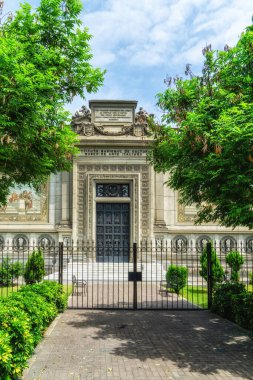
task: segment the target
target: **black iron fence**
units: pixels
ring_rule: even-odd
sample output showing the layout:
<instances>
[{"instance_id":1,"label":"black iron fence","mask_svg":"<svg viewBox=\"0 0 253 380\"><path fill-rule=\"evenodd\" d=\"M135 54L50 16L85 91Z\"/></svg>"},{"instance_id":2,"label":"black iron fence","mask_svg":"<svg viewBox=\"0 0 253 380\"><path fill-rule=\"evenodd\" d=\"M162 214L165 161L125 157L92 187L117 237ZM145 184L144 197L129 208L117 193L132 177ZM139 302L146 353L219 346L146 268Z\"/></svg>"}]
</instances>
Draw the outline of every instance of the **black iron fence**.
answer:
<instances>
[{"instance_id":1,"label":"black iron fence","mask_svg":"<svg viewBox=\"0 0 253 380\"><path fill-rule=\"evenodd\" d=\"M40 249L43 253L45 264L45 274L44 279L58 281L64 285L64 289L69 295L68 308L105 309L172 309L193 310L210 308L212 288L217 283L232 279L244 283L248 290L252 292L253 252L253 247L241 244L232 247L219 244L196 246L192 244L173 244L173 242L163 241L149 242L145 241L127 248L129 261L122 260L122 249L126 250L126 246L122 247L116 244L112 247L104 249L104 253L101 257L101 246L99 260L97 260L97 246L92 242L82 242L76 245L50 245L38 247L34 246L1 246L0 251L0 296L4 297L20 288L25 282L23 272L27 262L33 251ZM236 277L228 259L231 252L237 252L232 259L240 262Z\"/></svg>"}]
</instances>

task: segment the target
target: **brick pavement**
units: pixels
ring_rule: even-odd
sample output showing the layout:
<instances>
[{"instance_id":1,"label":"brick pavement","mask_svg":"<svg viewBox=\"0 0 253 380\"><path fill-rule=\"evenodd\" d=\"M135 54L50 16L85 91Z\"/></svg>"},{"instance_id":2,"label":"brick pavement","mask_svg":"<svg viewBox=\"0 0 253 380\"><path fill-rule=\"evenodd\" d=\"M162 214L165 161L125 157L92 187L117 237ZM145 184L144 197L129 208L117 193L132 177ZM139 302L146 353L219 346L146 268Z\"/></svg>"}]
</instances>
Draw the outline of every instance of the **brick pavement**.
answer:
<instances>
[{"instance_id":1,"label":"brick pavement","mask_svg":"<svg viewBox=\"0 0 253 380\"><path fill-rule=\"evenodd\" d=\"M30 366L23 376L23 380L129 380L133 379L140 380L148 379L157 380L163 379L184 380L209 380L253 379L253 341L244 331L233 324L206 311L135 311L91 310L67 310L51 325L43 341L37 348L35 353L30 362Z\"/></svg>"},{"instance_id":2,"label":"brick pavement","mask_svg":"<svg viewBox=\"0 0 253 380\"><path fill-rule=\"evenodd\" d=\"M129 282L124 283L120 282L105 282L107 283L88 282L87 293L80 287L75 290L75 294L69 297L68 306L69 308L92 309L118 308L125 309L129 309L133 308L133 283ZM161 294L159 293L160 287L160 282L148 283L141 283L143 282L137 284L137 308L140 309L187 309L198 308L198 307L175 293ZM199 292L201 292L201 285L199 285ZM201 302L201 295L199 300Z\"/></svg>"}]
</instances>

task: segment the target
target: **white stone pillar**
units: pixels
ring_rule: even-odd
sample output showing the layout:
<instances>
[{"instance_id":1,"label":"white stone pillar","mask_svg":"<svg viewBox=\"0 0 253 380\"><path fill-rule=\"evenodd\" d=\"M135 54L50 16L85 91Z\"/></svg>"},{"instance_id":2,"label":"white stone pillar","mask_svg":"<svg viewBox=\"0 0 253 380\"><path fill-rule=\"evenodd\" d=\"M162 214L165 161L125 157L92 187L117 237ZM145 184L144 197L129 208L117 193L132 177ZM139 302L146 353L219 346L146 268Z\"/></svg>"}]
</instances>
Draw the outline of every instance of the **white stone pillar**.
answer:
<instances>
[{"instance_id":1,"label":"white stone pillar","mask_svg":"<svg viewBox=\"0 0 253 380\"><path fill-rule=\"evenodd\" d=\"M155 173L155 225L158 226L165 226L166 224L164 218L164 177L163 173Z\"/></svg>"}]
</instances>

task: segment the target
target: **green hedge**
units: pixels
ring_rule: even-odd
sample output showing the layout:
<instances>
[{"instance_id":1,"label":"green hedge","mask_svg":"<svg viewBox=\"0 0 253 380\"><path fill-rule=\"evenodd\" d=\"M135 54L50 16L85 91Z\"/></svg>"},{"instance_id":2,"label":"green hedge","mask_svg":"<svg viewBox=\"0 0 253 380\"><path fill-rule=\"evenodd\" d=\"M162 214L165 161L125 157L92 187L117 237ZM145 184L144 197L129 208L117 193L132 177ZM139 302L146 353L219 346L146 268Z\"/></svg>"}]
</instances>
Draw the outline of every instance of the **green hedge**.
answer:
<instances>
[{"instance_id":1,"label":"green hedge","mask_svg":"<svg viewBox=\"0 0 253 380\"><path fill-rule=\"evenodd\" d=\"M44 281L43 283L23 286L19 291L0 301L0 380L12 380L20 378L25 367L27 367L27 361L31 355L35 347L42 337L44 331L57 314L65 309L67 304L67 297L63 292L63 287L56 282Z\"/></svg>"},{"instance_id":2,"label":"green hedge","mask_svg":"<svg viewBox=\"0 0 253 380\"><path fill-rule=\"evenodd\" d=\"M218 285L213 294L212 311L236 323L242 327L247 329L253 331L253 292L248 292L243 284L236 282L229 282L222 284Z\"/></svg>"}]
</instances>

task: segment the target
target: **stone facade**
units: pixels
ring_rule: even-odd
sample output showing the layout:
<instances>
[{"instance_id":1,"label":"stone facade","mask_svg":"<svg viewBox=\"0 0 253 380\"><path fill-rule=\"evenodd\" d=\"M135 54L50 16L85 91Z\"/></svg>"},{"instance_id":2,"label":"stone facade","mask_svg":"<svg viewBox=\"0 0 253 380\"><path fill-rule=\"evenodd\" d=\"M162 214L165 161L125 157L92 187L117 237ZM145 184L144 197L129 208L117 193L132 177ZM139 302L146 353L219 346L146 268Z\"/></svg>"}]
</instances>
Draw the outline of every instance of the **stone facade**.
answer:
<instances>
[{"instance_id":1,"label":"stone facade","mask_svg":"<svg viewBox=\"0 0 253 380\"><path fill-rule=\"evenodd\" d=\"M233 246L237 243L248 241L253 242L253 232L242 228L233 230L210 224L198 226L194 226L194 219L195 211L194 207L185 207L179 204L177 194L164 185L168 176L160 173L155 173L147 161L147 154L151 140L148 133L147 112L141 108L136 113L137 101L116 101L90 100L89 109L84 106L73 117L72 125L79 137L79 145L80 153L74 160L72 173L60 173L51 177L47 185L42 188L40 195L30 188L13 189L8 200L8 205L0 210L0 245L7 244L13 244L17 246L21 244L52 244L61 241L75 243L79 240L96 242L97 236L96 207L98 203L129 203L130 216L129 225L129 240L130 244L144 240L170 240L174 246L183 246L190 241L197 246L201 246L204 240L216 240ZM108 197L97 197L97 185L110 184L114 187L121 184L129 187L129 195L121 198L117 195Z\"/></svg>"}]
</instances>

